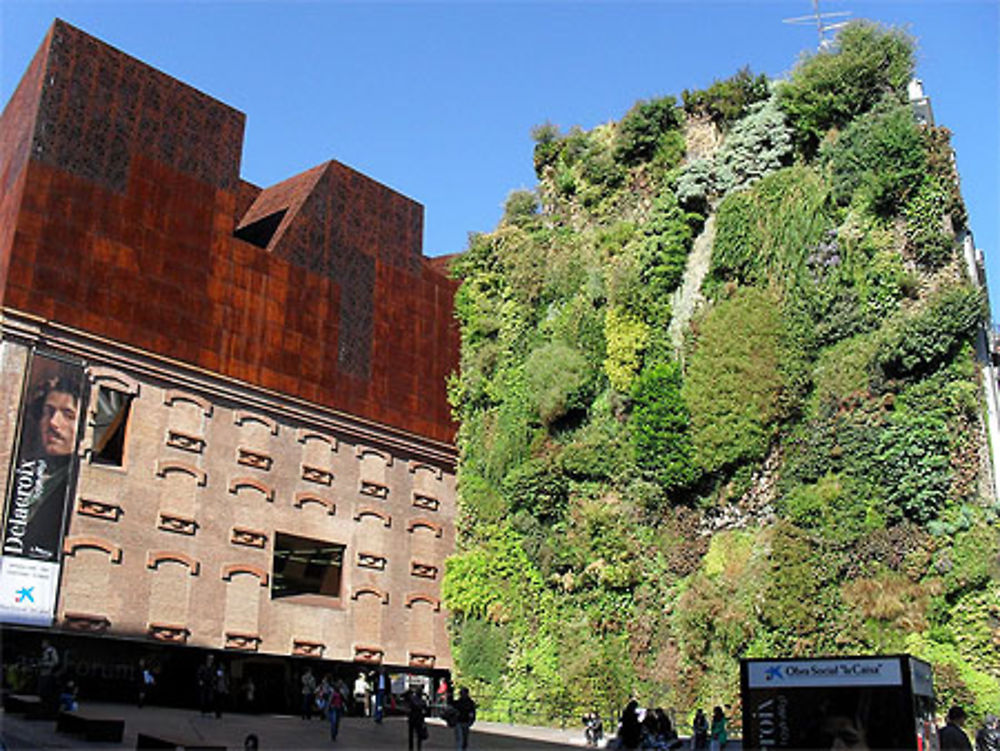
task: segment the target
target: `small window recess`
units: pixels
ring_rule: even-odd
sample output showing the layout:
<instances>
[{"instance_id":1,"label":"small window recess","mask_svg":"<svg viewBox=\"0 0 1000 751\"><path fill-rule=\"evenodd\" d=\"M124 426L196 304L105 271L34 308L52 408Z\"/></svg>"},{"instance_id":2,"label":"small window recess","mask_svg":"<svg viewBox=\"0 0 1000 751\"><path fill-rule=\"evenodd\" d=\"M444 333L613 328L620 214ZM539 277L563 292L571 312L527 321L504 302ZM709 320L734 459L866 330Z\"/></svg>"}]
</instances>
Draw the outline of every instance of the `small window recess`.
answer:
<instances>
[{"instance_id":1,"label":"small window recess","mask_svg":"<svg viewBox=\"0 0 1000 751\"><path fill-rule=\"evenodd\" d=\"M125 443L133 395L100 385L98 392L94 420L92 451L92 463L107 466L123 467Z\"/></svg>"},{"instance_id":2,"label":"small window recess","mask_svg":"<svg viewBox=\"0 0 1000 751\"><path fill-rule=\"evenodd\" d=\"M243 240L263 249L267 248L287 212L287 207L265 216L251 223L238 228L233 232L236 238Z\"/></svg>"},{"instance_id":3,"label":"small window recess","mask_svg":"<svg viewBox=\"0 0 1000 751\"><path fill-rule=\"evenodd\" d=\"M276 532L274 544L271 599L277 599L307 595L335 599L340 598L340 594L345 545Z\"/></svg>"}]
</instances>

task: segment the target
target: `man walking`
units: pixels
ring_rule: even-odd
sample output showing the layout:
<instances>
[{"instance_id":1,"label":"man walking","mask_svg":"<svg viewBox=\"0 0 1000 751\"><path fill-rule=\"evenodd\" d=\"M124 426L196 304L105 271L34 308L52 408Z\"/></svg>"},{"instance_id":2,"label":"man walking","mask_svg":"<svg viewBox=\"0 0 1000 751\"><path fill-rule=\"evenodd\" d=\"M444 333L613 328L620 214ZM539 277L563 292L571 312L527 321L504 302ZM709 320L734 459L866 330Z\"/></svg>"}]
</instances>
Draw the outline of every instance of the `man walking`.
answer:
<instances>
[{"instance_id":1,"label":"man walking","mask_svg":"<svg viewBox=\"0 0 1000 751\"><path fill-rule=\"evenodd\" d=\"M458 699L454 702L453 706L455 713L455 727L456 750L461 751L468 748L470 728L474 724L476 717L476 705L469 695L469 690L463 686L460 690Z\"/></svg>"},{"instance_id":2,"label":"man walking","mask_svg":"<svg viewBox=\"0 0 1000 751\"><path fill-rule=\"evenodd\" d=\"M941 751L972 751L972 747L968 737L962 728L967 716L965 712L961 707L956 705L949 709L946 719L946 725L939 729L938 734Z\"/></svg>"}]
</instances>

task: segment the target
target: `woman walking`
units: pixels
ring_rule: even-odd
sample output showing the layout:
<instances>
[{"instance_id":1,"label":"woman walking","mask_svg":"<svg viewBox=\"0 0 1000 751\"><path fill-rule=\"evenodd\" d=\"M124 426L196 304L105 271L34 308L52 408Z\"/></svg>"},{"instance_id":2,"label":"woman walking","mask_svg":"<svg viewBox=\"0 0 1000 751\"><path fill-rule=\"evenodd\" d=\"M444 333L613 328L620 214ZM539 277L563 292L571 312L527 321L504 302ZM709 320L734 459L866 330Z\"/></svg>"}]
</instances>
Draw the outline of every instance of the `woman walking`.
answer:
<instances>
[{"instance_id":1,"label":"woman walking","mask_svg":"<svg viewBox=\"0 0 1000 751\"><path fill-rule=\"evenodd\" d=\"M710 747L711 751L722 751L728 739L726 723L726 718L721 707L716 706L713 711L710 735Z\"/></svg>"}]
</instances>

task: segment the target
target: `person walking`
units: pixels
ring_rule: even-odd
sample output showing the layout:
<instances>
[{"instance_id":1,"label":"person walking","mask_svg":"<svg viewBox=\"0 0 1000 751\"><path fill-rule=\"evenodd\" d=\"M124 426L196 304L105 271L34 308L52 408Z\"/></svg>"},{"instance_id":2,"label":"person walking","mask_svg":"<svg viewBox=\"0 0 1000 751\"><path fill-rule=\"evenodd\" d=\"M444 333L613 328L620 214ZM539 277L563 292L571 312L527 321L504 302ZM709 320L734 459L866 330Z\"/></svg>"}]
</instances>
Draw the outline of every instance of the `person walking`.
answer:
<instances>
[{"instance_id":1,"label":"person walking","mask_svg":"<svg viewBox=\"0 0 1000 751\"><path fill-rule=\"evenodd\" d=\"M946 724L938 730L940 751L972 751L972 747L968 737L962 728L967 718L966 713L962 707L955 705L950 708L946 717Z\"/></svg>"},{"instance_id":2,"label":"person walking","mask_svg":"<svg viewBox=\"0 0 1000 751\"><path fill-rule=\"evenodd\" d=\"M421 751L423 741L428 738L428 732L425 719L427 706L421 691L410 689L408 693L408 751Z\"/></svg>"},{"instance_id":3,"label":"person walking","mask_svg":"<svg viewBox=\"0 0 1000 751\"><path fill-rule=\"evenodd\" d=\"M226 703L229 692L228 676L223 665L220 663L215 667L214 682L214 708L216 718L221 718L222 714L223 708Z\"/></svg>"},{"instance_id":4,"label":"person walking","mask_svg":"<svg viewBox=\"0 0 1000 751\"><path fill-rule=\"evenodd\" d=\"M155 683L155 678L153 673L146 663L144 659L140 659L138 666L137 697L137 707L142 709L147 699L149 694L152 690Z\"/></svg>"},{"instance_id":5,"label":"person walking","mask_svg":"<svg viewBox=\"0 0 1000 751\"><path fill-rule=\"evenodd\" d=\"M727 725L727 721L722 709L719 705L713 709L713 714L710 732L710 747L711 751L722 751L728 740Z\"/></svg>"},{"instance_id":6,"label":"person walking","mask_svg":"<svg viewBox=\"0 0 1000 751\"><path fill-rule=\"evenodd\" d=\"M43 711L46 716L55 716L58 702L59 694L56 675L60 660L58 652L48 639L43 639L41 643L41 652L38 662L38 691Z\"/></svg>"},{"instance_id":7,"label":"person walking","mask_svg":"<svg viewBox=\"0 0 1000 751\"><path fill-rule=\"evenodd\" d=\"M375 680L376 684L375 705L373 715L375 723L382 724L384 714L388 679L384 668L380 667L377 672Z\"/></svg>"},{"instance_id":8,"label":"person walking","mask_svg":"<svg viewBox=\"0 0 1000 751\"><path fill-rule=\"evenodd\" d=\"M709 727L707 718L703 710L698 708L692 723L693 732L692 737L692 748L696 751L701 751L708 748L708 739Z\"/></svg>"},{"instance_id":9,"label":"person walking","mask_svg":"<svg viewBox=\"0 0 1000 751\"><path fill-rule=\"evenodd\" d=\"M986 715L983 727L976 733L975 746L976 751L1000 751L1000 719L995 715Z\"/></svg>"},{"instance_id":10,"label":"person walking","mask_svg":"<svg viewBox=\"0 0 1000 751\"><path fill-rule=\"evenodd\" d=\"M459 697L455 700L453 705L455 712L455 723L454 727L456 744L456 751L462 751L468 748L470 729L476 718L476 704L471 698L468 688L462 687L459 692Z\"/></svg>"},{"instance_id":11,"label":"person walking","mask_svg":"<svg viewBox=\"0 0 1000 751\"><path fill-rule=\"evenodd\" d=\"M198 667L196 676L197 682L199 701L199 707L202 715L207 715L214 703L215 697L215 674L214 657L211 653L205 657L205 662Z\"/></svg>"},{"instance_id":12,"label":"person walking","mask_svg":"<svg viewBox=\"0 0 1000 751\"><path fill-rule=\"evenodd\" d=\"M619 724L618 733L618 739L619 747L625 749L636 749L640 746L642 736L638 710L638 702L633 699L628 702L622 713Z\"/></svg>"},{"instance_id":13,"label":"person walking","mask_svg":"<svg viewBox=\"0 0 1000 751\"><path fill-rule=\"evenodd\" d=\"M316 680L310 668L307 666L300 679L301 685L301 719L310 720L312 716L312 712L316 701Z\"/></svg>"}]
</instances>

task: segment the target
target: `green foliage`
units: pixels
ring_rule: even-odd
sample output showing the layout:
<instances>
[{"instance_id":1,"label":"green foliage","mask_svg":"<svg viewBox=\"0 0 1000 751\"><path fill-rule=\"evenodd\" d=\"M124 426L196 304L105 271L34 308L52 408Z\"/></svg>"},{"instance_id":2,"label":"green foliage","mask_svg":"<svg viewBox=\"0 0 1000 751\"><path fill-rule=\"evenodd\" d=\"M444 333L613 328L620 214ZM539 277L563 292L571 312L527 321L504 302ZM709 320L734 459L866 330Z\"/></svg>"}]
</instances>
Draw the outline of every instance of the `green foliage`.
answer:
<instances>
[{"instance_id":1,"label":"green foliage","mask_svg":"<svg viewBox=\"0 0 1000 751\"><path fill-rule=\"evenodd\" d=\"M981 522L971 529L956 535L954 544L947 559L948 570L944 577L946 594L954 600L958 595L984 589L989 585L990 581L1000 579L1000 540L995 529Z\"/></svg>"},{"instance_id":2,"label":"green foliage","mask_svg":"<svg viewBox=\"0 0 1000 751\"><path fill-rule=\"evenodd\" d=\"M784 116L773 97L750 106L747 114L734 125L721 147L711 159L698 159L687 165L678 177L677 193L683 205L704 210L709 197L748 187L766 175L790 164L793 151L792 134Z\"/></svg>"},{"instance_id":3,"label":"green foliage","mask_svg":"<svg viewBox=\"0 0 1000 751\"><path fill-rule=\"evenodd\" d=\"M509 626L471 617L460 621L453 627L455 658L463 677L495 685L502 676L507 660L510 638L510 630Z\"/></svg>"},{"instance_id":4,"label":"green foliage","mask_svg":"<svg viewBox=\"0 0 1000 751\"><path fill-rule=\"evenodd\" d=\"M688 115L698 117L709 117L718 127L724 127L740 119L752 105L767 98L769 94L769 85L765 74L754 76L748 65L729 78L722 80L715 80L706 90L683 90L682 97L684 110Z\"/></svg>"},{"instance_id":5,"label":"green foliage","mask_svg":"<svg viewBox=\"0 0 1000 751\"><path fill-rule=\"evenodd\" d=\"M642 356L649 338L649 326L634 315L615 307L607 307L605 318L605 337L607 349L607 356L604 362L604 370L612 387L621 393L630 392L632 382L641 367Z\"/></svg>"},{"instance_id":6,"label":"green foliage","mask_svg":"<svg viewBox=\"0 0 1000 751\"><path fill-rule=\"evenodd\" d=\"M781 498L780 505L784 517L800 528L822 532L827 538L837 542L843 542L855 539L868 530L881 526L883 519L877 506L878 502L866 493L864 485L856 482L852 476L828 473L815 482L796 486Z\"/></svg>"},{"instance_id":7,"label":"green foliage","mask_svg":"<svg viewBox=\"0 0 1000 751\"><path fill-rule=\"evenodd\" d=\"M559 141L560 135L558 126L549 122L533 127L531 135L535 142L534 153L534 166L537 177L542 178L545 168L554 164L559 154Z\"/></svg>"},{"instance_id":8,"label":"green foliage","mask_svg":"<svg viewBox=\"0 0 1000 751\"><path fill-rule=\"evenodd\" d=\"M791 525L780 523L775 526L770 535L769 576L763 588L760 618L763 624L778 636L788 640L791 646L790 653L795 654L809 647L812 634L817 630L818 620L827 609L823 591L831 572L822 565L821 553L802 531ZM825 596L836 596L831 591Z\"/></svg>"},{"instance_id":9,"label":"green foliage","mask_svg":"<svg viewBox=\"0 0 1000 751\"><path fill-rule=\"evenodd\" d=\"M517 190L510 193L505 203L503 221L522 226L531 222L537 218L539 207L537 195L533 191L523 190Z\"/></svg>"},{"instance_id":10,"label":"green foliage","mask_svg":"<svg viewBox=\"0 0 1000 751\"><path fill-rule=\"evenodd\" d=\"M509 472L504 479L502 491L512 512L523 510L538 518L549 519L561 516L568 499L568 488L566 479L558 470L543 459L530 459Z\"/></svg>"},{"instance_id":11,"label":"green foliage","mask_svg":"<svg viewBox=\"0 0 1000 751\"><path fill-rule=\"evenodd\" d=\"M826 413L832 413L852 399L863 398L867 395L871 369L877 351L878 341L872 334L863 334L842 341L822 351L817 360L814 371L815 395L818 406Z\"/></svg>"},{"instance_id":12,"label":"green foliage","mask_svg":"<svg viewBox=\"0 0 1000 751\"><path fill-rule=\"evenodd\" d=\"M633 410L630 422L638 467L651 479L669 491L684 487L695 479L696 472L692 459L693 451L689 428L689 415L681 396L681 370L675 363L661 363L643 370L633 387L632 394Z\"/></svg>"},{"instance_id":13,"label":"green foliage","mask_svg":"<svg viewBox=\"0 0 1000 751\"><path fill-rule=\"evenodd\" d=\"M924 180L903 208L902 215L906 221L906 237L908 249L920 263L932 268L938 267L949 261L954 253L955 239L952 232L945 225L948 215L951 198L948 188L938 179L930 178Z\"/></svg>"},{"instance_id":14,"label":"green foliage","mask_svg":"<svg viewBox=\"0 0 1000 751\"><path fill-rule=\"evenodd\" d=\"M561 342L552 342L541 346L529 355L525 364L528 397L537 407L540 418L545 425L549 425L573 410L585 408L591 397L588 387L592 386L595 375L590 368L587 359L580 351Z\"/></svg>"},{"instance_id":15,"label":"green foliage","mask_svg":"<svg viewBox=\"0 0 1000 751\"><path fill-rule=\"evenodd\" d=\"M957 704L967 709L972 723L978 723L986 712L993 713L996 706L1000 705L1000 680L995 676L972 667L956 645L936 642L916 632L907 638L905 651L931 663L934 670L935 694L940 706L951 706Z\"/></svg>"},{"instance_id":16,"label":"green foliage","mask_svg":"<svg viewBox=\"0 0 1000 751\"><path fill-rule=\"evenodd\" d=\"M826 187L817 173L806 167L789 167L767 176L748 190L729 194L719 206L710 272L716 280L764 284L768 282L787 283L804 272L808 251L817 245L830 222L825 211L827 195Z\"/></svg>"},{"instance_id":17,"label":"green foliage","mask_svg":"<svg viewBox=\"0 0 1000 751\"><path fill-rule=\"evenodd\" d=\"M792 136L783 113L778 107L775 99L771 98L752 106L744 118L735 124L715 158L716 172L715 187L719 195L748 186L766 175L790 163L792 155Z\"/></svg>"},{"instance_id":18,"label":"green foliage","mask_svg":"<svg viewBox=\"0 0 1000 751\"><path fill-rule=\"evenodd\" d=\"M525 553L516 534L507 526L484 527L476 531L480 542L476 547L449 557L446 562L442 593L450 613L457 617L470 617L504 623L511 619L527 598L540 592L542 585L540 577Z\"/></svg>"},{"instance_id":19,"label":"green foliage","mask_svg":"<svg viewBox=\"0 0 1000 751\"><path fill-rule=\"evenodd\" d=\"M971 336L984 315L984 303L979 291L971 287L953 287L932 298L925 308L911 315L902 316L890 322L884 331L878 354L878 363L888 377L913 377L929 373L949 359Z\"/></svg>"},{"instance_id":20,"label":"green foliage","mask_svg":"<svg viewBox=\"0 0 1000 751\"><path fill-rule=\"evenodd\" d=\"M697 467L708 473L763 458L772 436L783 382L779 366L782 321L777 297L773 291L747 288L712 308L699 324L699 333L695 348L689 359L682 393L691 415L691 432Z\"/></svg>"},{"instance_id":21,"label":"green foliage","mask_svg":"<svg viewBox=\"0 0 1000 751\"><path fill-rule=\"evenodd\" d=\"M935 415L906 412L894 412L874 449L887 503L907 517L919 523L925 523L936 517L946 501L951 479L949 456L950 443L946 421Z\"/></svg>"},{"instance_id":22,"label":"green foliage","mask_svg":"<svg viewBox=\"0 0 1000 751\"><path fill-rule=\"evenodd\" d=\"M676 131L680 125L680 116L675 97L670 96L639 102L628 111L619 124L615 149L615 159L626 166L633 166L643 162L652 161L661 148L672 150L676 149L676 138L671 138L671 131Z\"/></svg>"},{"instance_id":23,"label":"green foliage","mask_svg":"<svg viewBox=\"0 0 1000 751\"><path fill-rule=\"evenodd\" d=\"M507 700L535 722L592 708L614 711L632 694L678 709L734 701L739 657L915 650L934 659L939 694L981 712L996 696L995 624L1000 621L997 512L986 492L980 392L971 338L983 309L977 291L958 284L951 244L964 216L945 130L914 127L907 108L897 106L913 57L905 36L861 23L843 32L839 52L823 52L802 62L782 92L779 111L749 72L685 97L691 111L724 126L725 139L711 159L676 168L686 149L678 109L671 98L638 104L620 123L563 132L549 123L534 130L538 189L511 193L496 231L470 237L468 251L453 262L462 358L447 387L458 426L458 551L446 562L442 596L449 609L457 673L481 698L482 717L506 717ZM706 274L702 290L679 290L686 270ZM694 237L705 226L712 253L691 257ZM793 131L801 149L792 167L789 136ZM673 337L683 322L680 354ZM822 138L822 160L811 159Z\"/></svg>"},{"instance_id":24,"label":"green foliage","mask_svg":"<svg viewBox=\"0 0 1000 751\"><path fill-rule=\"evenodd\" d=\"M806 154L811 154L831 128L842 128L858 116L870 110L886 95L894 96L900 102L904 101L905 87L914 70L914 44L903 31L882 28L869 22L858 21L851 23L839 32L835 47L803 58L794 70L790 79L778 88L779 103L788 115L797 135L797 140Z\"/></svg>"},{"instance_id":25,"label":"green foliage","mask_svg":"<svg viewBox=\"0 0 1000 751\"><path fill-rule=\"evenodd\" d=\"M914 189L921 184L928 167L923 138L908 106L888 102L854 121L835 142L820 153L831 168L833 183L832 197L844 206L855 199L881 217L893 215L900 209Z\"/></svg>"},{"instance_id":26,"label":"green foliage","mask_svg":"<svg viewBox=\"0 0 1000 751\"><path fill-rule=\"evenodd\" d=\"M643 317L651 326L664 326L669 322L670 312L668 296L681 282L693 240L692 221L698 220L681 209L673 193L664 192L655 199L648 218L641 228L633 248L637 263L639 290L637 302L639 309L645 312Z\"/></svg>"}]
</instances>

